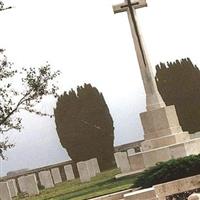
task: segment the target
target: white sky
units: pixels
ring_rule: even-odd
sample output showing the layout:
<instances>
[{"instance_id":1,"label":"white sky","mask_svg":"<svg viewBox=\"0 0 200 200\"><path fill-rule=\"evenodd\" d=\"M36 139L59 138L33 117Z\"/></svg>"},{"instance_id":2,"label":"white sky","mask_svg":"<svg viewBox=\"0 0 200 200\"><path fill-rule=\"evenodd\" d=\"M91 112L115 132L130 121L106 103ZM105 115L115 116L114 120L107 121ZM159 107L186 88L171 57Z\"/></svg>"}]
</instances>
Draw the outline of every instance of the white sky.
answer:
<instances>
[{"instance_id":1,"label":"white sky","mask_svg":"<svg viewBox=\"0 0 200 200\"><path fill-rule=\"evenodd\" d=\"M7 5L14 5L16 8L0 13L1 34L0 47L5 48L8 56L17 66L39 66L47 61L56 69L61 70L62 74L59 80L60 92L68 90L84 83L90 83L98 88L103 93L114 120L115 132L115 145L134 141L142 138L143 134L139 117L139 113L145 111L145 97L138 65L130 32L129 25L126 13L114 15L112 9L113 4L121 3L121 0L78 0L74 1L64 0L9 0ZM138 17L140 25L152 66L154 66L160 62L173 61L181 58L190 57L194 63L200 66L200 58L199 54L200 50L200 30L198 22L200 18L200 0L147 0L148 4L147 8L137 10ZM1 171L0 176L4 174L8 171L23 168L33 168L66 160L68 157L65 151L61 146L55 130L54 120L46 118L40 118L30 115L24 114L23 122L24 128L20 134L12 134L11 140L15 142L16 147L7 153L8 161L1 161ZM40 108L46 110L52 109L54 105L53 100L47 100Z\"/></svg>"}]
</instances>

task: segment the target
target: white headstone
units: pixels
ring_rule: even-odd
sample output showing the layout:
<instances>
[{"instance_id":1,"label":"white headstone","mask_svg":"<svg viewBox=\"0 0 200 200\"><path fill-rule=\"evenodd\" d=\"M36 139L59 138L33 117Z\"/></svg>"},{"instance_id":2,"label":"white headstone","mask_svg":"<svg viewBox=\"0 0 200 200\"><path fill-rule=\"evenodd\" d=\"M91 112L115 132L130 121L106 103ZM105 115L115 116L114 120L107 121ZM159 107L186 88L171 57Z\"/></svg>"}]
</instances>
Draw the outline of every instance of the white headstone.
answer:
<instances>
[{"instance_id":1,"label":"white headstone","mask_svg":"<svg viewBox=\"0 0 200 200\"><path fill-rule=\"evenodd\" d=\"M89 182L91 177L90 178L90 174L88 168L87 162L81 161L83 162L79 162L77 163L77 167L79 174L79 175L81 182Z\"/></svg>"},{"instance_id":2,"label":"white headstone","mask_svg":"<svg viewBox=\"0 0 200 200\"><path fill-rule=\"evenodd\" d=\"M19 189L21 193L26 193L26 185L25 176L22 176L17 179L18 181Z\"/></svg>"},{"instance_id":3,"label":"white headstone","mask_svg":"<svg viewBox=\"0 0 200 200\"><path fill-rule=\"evenodd\" d=\"M60 173L59 168L53 168L52 170L51 168L52 179L53 177L54 184L57 184L62 182L62 179Z\"/></svg>"},{"instance_id":4,"label":"white headstone","mask_svg":"<svg viewBox=\"0 0 200 200\"><path fill-rule=\"evenodd\" d=\"M74 173L73 170L72 165L66 165L65 167L64 165L64 170L66 175L66 179L69 180L67 181L75 179Z\"/></svg>"},{"instance_id":5,"label":"white headstone","mask_svg":"<svg viewBox=\"0 0 200 200\"><path fill-rule=\"evenodd\" d=\"M93 158L89 160L88 165L89 163L91 167L89 168L92 168L93 173L94 171L94 176L96 176L99 172L100 174L100 169L98 163L97 158Z\"/></svg>"},{"instance_id":6,"label":"white headstone","mask_svg":"<svg viewBox=\"0 0 200 200\"><path fill-rule=\"evenodd\" d=\"M6 182L0 182L0 200L12 200L10 192L8 185L8 183Z\"/></svg>"},{"instance_id":7,"label":"white headstone","mask_svg":"<svg viewBox=\"0 0 200 200\"><path fill-rule=\"evenodd\" d=\"M128 149L127 152L128 156L135 154L135 149L131 148L132 149Z\"/></svg>"},{"instance_id":8,"label":"white headstone","mask_svg":"<svg viewBox=\"0 0 200 200\"><path fill-rule=\"evenodd\" d=\"M88 165L87 166L90 178L91 177L95 177L96 176L96 172L94 166L93 168L93 163L92 159L86 161L84 162Z\"/></svg>"},{"instance_id":9,"label":"white headstone","mask_svg":"<svg viewBox=\"0 0 200 200\"><path fill-rule=\"evenodd\" d=\"M7 181L8 185L11 195L11 197L16 197L18 194L18 192L15 179L11 179Z\"/></svg>"},{"instance_id":10,"label":"white headstone","mask_svg":"<svg viewBox=\"0 0 200 200\"><path fill-rule=\"evenodd\" d=\"M39 194L39 192L37 180L35 174L32 174L25 177L26 184L26 188L27 192L29 195L30 196Z\"/></svg>"},{"instance_id":11,"label":"white headstone","mask_svg":"<svg viewBox=\"0 0 200 200\"><path fill-rule=\"evenodd\" d=\"M18 178L18 181L21 192L26 193L30 196L37 195L39 194L39 191L37 181L35 174L30 174L32 175L23 176Z\"/></svg>"},{"instance_id":12,"label":"white headstone","mask_svg":"<svg viewBox=\"0 0 200 200\"><path fill-rule=\"evenodd\" d=\"M118 169L119 167L122 173L126 173L131 171L130 165L127 154L126 152L118 152L114 154L115 159Z\"/></svg>"},{"instance_id":13,"label":"white headstone","mask_svg":"<svg viewBox=\"0 0 200 200\"><path fill-rule=\"evenodd\" d=\"M51 175L50 171L42 171L38 173L40 181L40 184L46 188L50 188L54 187L54 185Z\"/></svg>"},{"instance_id":14,"label":"white headstone","mask_svg":"<svg viewBox=\"0 0 200 200\"><path fill-rule=\"evenodd\" d=\"M118 152L114 153L115 161L118 169L119 167L120 169L120 158L121 152Z\"/></svg>"}]
</instances>

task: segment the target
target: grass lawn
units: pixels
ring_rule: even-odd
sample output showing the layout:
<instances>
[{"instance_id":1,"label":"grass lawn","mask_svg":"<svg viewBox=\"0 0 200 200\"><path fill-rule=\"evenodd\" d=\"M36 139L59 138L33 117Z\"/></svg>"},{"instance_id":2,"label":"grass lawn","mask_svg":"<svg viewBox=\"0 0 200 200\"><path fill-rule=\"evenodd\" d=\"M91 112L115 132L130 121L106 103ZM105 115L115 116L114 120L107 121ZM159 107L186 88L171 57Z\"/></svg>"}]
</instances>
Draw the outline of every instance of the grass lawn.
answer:
<instances>
[{"instance_id":1,"label":"grass lawn","mask_svg":"<svg viewBox=\"0 0 200 200\"><path fill-rule=\"evenodd\" d=\"M128 177L117 180L115 180L114 176L119 173L119 169L115 169L100 174L92 179L89 183L80 183L80 180L78 179L68 182L64 182L51 189L42 190L40 195L34 197L24 198L16 198L16 200L22 199L25 200L78 200L82 200L115 192L123 190L128 189L132 186L133 186L133 177Z\"/></svg>"}]
</instances>

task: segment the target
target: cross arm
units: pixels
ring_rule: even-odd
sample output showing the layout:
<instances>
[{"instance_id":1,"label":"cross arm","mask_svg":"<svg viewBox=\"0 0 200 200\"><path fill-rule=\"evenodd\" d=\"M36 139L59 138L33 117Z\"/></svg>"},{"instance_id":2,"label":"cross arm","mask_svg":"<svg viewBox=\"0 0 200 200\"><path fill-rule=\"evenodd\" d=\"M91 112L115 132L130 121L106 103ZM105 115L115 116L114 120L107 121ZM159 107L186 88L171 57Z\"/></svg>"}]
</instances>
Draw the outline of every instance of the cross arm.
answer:
<instances>
[{"instance_id":1,"label":"cross arm","mask_svg":"<svg viewBox=\"0 0 200 200\"><path fill-rule=\"evenodd\" d=\"M114 5L113 6L113 10L115 14L118 13L122 12L127 11L128 6L127 3L128 2L125 2L120 4ZM143 8L141 7L146 7L147 5L147 4L146 0L131 0L131 2L133 6L134 9Z\"/></svg>"}]
</instances>

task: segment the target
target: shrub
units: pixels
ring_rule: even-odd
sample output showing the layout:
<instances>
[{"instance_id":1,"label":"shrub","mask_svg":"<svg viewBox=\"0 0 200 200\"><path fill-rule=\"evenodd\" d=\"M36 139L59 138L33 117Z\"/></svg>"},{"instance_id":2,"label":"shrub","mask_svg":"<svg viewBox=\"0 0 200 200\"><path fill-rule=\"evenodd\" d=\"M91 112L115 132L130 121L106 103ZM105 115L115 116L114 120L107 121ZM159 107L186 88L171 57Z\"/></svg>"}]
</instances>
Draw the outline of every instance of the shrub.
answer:
<instances>
[{"instance_id":1,"label":"shrub","mask_svg":"<svg viewBox=\"0 0 200 200\"><path fill-rule=\"evenodd\" d=\"M140 187L144 188L151 187L154 185L179 179L196 175L200 173L200 154L198 155L193 155L182 158L174 159L170 160L166 162L161 162L150 168L144 171L144 172L137 176L134 183L134 187Z\"/></svg>"}]
</instances>

